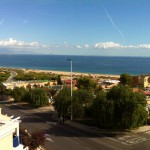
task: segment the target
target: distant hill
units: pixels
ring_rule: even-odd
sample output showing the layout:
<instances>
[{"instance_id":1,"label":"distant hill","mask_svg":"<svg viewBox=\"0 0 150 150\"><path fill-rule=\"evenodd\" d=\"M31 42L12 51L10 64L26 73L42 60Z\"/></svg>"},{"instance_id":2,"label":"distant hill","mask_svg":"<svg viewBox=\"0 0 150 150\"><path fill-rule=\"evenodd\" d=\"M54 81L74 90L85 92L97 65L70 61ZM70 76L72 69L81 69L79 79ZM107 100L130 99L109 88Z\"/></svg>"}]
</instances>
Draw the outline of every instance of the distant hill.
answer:
<instances>
[{"instance_id":1,"label":"distant hill","mask_svg":"<svg viewBox=\"0 0 150 150\"><path fill-rule=\"evenodd\" d=\"M37 54L31 51L28 51L20 49L16 49L12 48L14 49L4 48L0 48L0 54L7 54L5 55L9 54L7 55L12 54Z\"/></svg>"},{"instance_id":2,"label":"distant hill","mask_svg":"<svg viewBox=\"0 0 150 150\"><path fill-rule=\"evenodd\" d=\"M0 54L12 54L15 53L11 50L7 48L0 48Z\"/></svg>"}]
</instances>

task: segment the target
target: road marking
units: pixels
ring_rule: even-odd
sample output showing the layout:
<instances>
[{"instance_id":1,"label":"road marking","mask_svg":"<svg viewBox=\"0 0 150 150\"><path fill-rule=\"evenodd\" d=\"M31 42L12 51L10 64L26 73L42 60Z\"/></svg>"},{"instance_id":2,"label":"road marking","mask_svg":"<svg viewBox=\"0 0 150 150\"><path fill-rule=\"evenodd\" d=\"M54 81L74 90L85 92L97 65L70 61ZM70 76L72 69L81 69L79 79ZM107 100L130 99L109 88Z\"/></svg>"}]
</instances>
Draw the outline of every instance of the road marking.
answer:
<instances>
[{"instance_id":1,"label":"road marking","mask_svg":"<svg viewBox=\"0 0 150 150\"><path fill-rule=\"evenodd\" d=\"M16 103L11 104L15 106L19 104Z\"/></svg>"},{"instance_id":2,"label":"road marking","mask_svg":"<svg viewBox=\"0 0 150 150\"><path fill-rule=\"evenodd\" d=\"M149 134L150 134L150 131L147 131L144 133Z\"/></svg>"},{"instance_id":3,"label":"road marking","mask_svg":"<svg viewBox=\"0 0 150 150\"><path fill-rule=\"evenodd\" d=\"M39 127L46 128L46 126L40 125L38 126L41 126Z\"/></svg>"},{"instance_id":4,"label":"road marking","mask_svg":"<svg viewBox=\"0 0 150 150\"><path fill-rule=\"evenodd\" d=\"M74 140L71 139L67 137L64 137L67 139L75 143L76 144L80 144Z\"/></svg>"},{"instance_id":5,"label":"road marking","mask_svg":"<svg viewBox=\"0 0 150 150\"><path fill-rule=\"evenodd\" d=\"M130 135L126 135L118 138L120 140L125 140L125 138L127 138L132 137Z\"/></svg>"},{"instance_id":6,"label":"road marking","mask_svg":"<svg viewBox=\"0 0 150 150\"><path fill-rule=\"evenodd\" d=\"M23 110L18 110L26 114L30 114L28 112Z\"/></svg>"},{"instance_id":7,"label":"road marking","mask_svg":"<svg viewBox=\"0 0 150 150\"><path fill-rule=\"evenodd\" d=\"M45 137L47 141L54 142L50 137L50 135L48 134L44 134Z\"/></svg>"},{"instance_id":8,"label":"road marking","mask_svg":"<svg viewBox=\"0 0 150 150\"><path fill-rule=\"evenodd\" d=\"M125 141L130 144L135 144L148 140L146 138L136 137L138 138L134 138L130 140Z\"/></svg>"},{"instance_id":9,"label":"road marking","mask_svg":"<svg viewBox=\"0 0 150 150\"><path fill-rule=\"evenodd\" d=\"M34 109L33 108L34 111L41 112L40 110Z\"/></svg>"},{"instance_id":10,"label":"road marking","mask_svg":"<svg viewBox=\"0 0 150 150\"><path fill-rule=\"evenodd\" d=\"M58 124L58 122L46 122L47 124L54 125L54 126Z\"/></svg>"},{"instance_id":11,"label":"road marking","mask_svg":"<svg viewBox=\"0 0 150 150\"><path fill-rule=\"evenodd\" d=\"M46 138L47 141L54 142L49 136L48 138Z\"/></svg>"},{"instance_id":12,"label":"road marking","mask_svg":"<svg viewBox=\"0 0 150 150\"><path fill-rule=\"evenodd\" d=\"M124 142L120 142L124 145L130 145Z\"/></svg>"},{"instance_id":13,"label":"road marking","mask_svg":"<svg viewBox=\"0 0 150 150\"><path fill-rule=\"evenodd\" d=\"M132 145L137 144L142 142L149 141L150 139L149 139L142 137L137 137L129 140L127 140L123 142L120 142L125 145Z\"/></svg>"},{"instance_id":14,"label":"road marking","mask_svg":"<svg viewBox=\"0 0 150 150\"><path fill-rule=\"evenodd\" d=\"M120 148L116 147L112 145L110 145L102 141L95 138L88 138L91 140L101 144L112 149L117 150L123 150ZM119 142L119 141L118 140L118 142Z\"/></svg>"},{"instance_id":15,"label":"road marking","mask_svg":"<svg viewBox=\"0 0 150 150\"><path fill-rule=\"evenodd\" d=\"M44 134L45 137L50 137L50 135L48 134Z\"/></svg>"},{"instance_id":16,"label":"road marking","mask_svg":"<svg viewBox=\"0 0 150 150\"><path fill-rule=\"evenodd\" d=\"M118 140L110 137L103 137L113 141L118 142L120 142Z\"/></svg>"},{"instance_id":17,"label":"road marking","mask_svg":"<svg viewBox=\"0 0 150 150\"><path fill-rule=\"evenodd\" d=\"M102 133L98 135L102 136L107 139L117 142L119 142L119 140L109 137L104 134L102 134Z\"/></svg>"}]
</instances>

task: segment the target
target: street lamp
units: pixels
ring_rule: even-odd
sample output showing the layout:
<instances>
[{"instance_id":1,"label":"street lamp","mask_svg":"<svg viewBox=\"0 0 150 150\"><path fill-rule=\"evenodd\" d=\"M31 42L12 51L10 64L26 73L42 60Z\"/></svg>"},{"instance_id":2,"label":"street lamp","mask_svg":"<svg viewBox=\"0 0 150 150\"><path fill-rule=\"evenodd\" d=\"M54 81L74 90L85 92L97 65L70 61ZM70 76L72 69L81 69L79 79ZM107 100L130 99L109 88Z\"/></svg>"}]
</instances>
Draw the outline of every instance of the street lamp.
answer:
<instances>
[{"instance_id":1,"label":"street lamp","mask_svg":"<svg viewBox=\"0 0 150 150\"><path fill-rule=\"evenodd\" d=\"M68 59L66 60L70 61L71 65L70 63L71 67L71 121L73 119L72 108L72 59Z\"/></svg>"}]
</instances>

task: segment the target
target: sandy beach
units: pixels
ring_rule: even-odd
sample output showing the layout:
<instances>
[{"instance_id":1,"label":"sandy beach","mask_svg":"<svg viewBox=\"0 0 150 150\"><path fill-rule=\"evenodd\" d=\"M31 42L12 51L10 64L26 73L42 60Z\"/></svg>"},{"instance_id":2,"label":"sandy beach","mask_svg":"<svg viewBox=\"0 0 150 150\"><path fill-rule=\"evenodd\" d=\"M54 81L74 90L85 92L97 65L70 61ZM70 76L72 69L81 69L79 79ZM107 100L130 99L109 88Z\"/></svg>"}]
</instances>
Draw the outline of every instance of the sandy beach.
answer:
<instances>
[{"instance_id":1,"label":"sandy beach","mask_svg":"<svg viewBox=\"0 0 150 150\"><path fill-rule=\"evenodd\" d=\"M45 73L56 74L56 75L69 76L71 75L71 72L63 71L46 70L31 69L19 68L12 68L0 67L2 69L8 69L12 70L10 69L17 70L21 70L25 72L26 73L32 72L41 73L41 72ZM95 77L110 78L120 78L120 75L110 74L104 74L98 73L100 74L92 73L86 73L76 72L72 72L72 75L75 76L84 76L93 77L97 78Z\"/></svg>"},{"instance_id":2,"label":"sandy beach","mask_svg":"<svg viewBox=\"0 0 150 150\"><path fill-rule=\"evenodd\" d=\"M118 78L121 76L119 75L105 74L99 74L87 73L73 72L72 73L72 75L75 76L86 76L97 77L112 78ZM39 73L42 72L54 74L66 76L69 76L71 73L71 72L60 71L46 70L39 70L35 69L37 70L33 69L27 69L29 70L23 69L21 69L24 70L26 72L35 72Z\"/></svg>"}]
</instances>

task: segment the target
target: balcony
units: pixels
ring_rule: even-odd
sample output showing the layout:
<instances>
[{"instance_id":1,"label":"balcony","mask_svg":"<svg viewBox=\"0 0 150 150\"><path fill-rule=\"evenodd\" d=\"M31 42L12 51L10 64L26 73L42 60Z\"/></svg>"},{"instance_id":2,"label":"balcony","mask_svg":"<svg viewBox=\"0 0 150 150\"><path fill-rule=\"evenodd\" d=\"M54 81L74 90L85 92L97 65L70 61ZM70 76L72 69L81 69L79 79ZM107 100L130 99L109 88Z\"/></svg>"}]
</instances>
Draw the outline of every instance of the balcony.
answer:
<instances>
[{"instance_id":1,"label":"balcony","mask_svg":"<svg viewBox=\"0 0 150 150\"><path fill-rule=\"evenodd\" d=\"M22 143L22 139L21 135L14 137L13 140L13 150L24 150Z\"/></svg>"}]
</instances>

